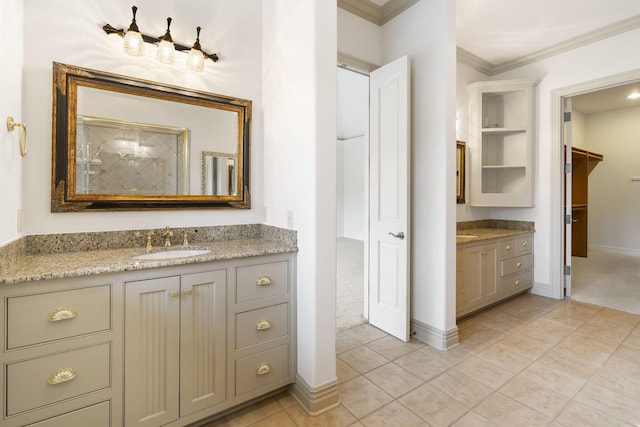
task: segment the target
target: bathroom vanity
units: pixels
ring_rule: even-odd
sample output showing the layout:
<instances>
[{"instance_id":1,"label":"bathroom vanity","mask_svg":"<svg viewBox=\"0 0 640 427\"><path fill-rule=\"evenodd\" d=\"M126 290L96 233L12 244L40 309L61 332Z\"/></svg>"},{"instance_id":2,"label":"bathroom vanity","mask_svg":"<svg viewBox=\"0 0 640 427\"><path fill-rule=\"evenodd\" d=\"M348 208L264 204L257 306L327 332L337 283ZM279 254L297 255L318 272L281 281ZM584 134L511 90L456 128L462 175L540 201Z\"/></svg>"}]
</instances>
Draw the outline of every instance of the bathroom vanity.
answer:
<instances>
[{"instance_id":1,"label":"bathroom vanity","mask_svg":"<svg viewBox=\"0 0 640 427\"><path fill-rule=\"evenodd\" d=\"M197 247L208 249L208 253L180 258L141 260L133 256L146 253L142 248L28 255L1 275L3 349L2 353L2 425L13 426L185 426L280 389L295 381L295 245L255 238L204 243Z\"/></svg>"}]
</instances>

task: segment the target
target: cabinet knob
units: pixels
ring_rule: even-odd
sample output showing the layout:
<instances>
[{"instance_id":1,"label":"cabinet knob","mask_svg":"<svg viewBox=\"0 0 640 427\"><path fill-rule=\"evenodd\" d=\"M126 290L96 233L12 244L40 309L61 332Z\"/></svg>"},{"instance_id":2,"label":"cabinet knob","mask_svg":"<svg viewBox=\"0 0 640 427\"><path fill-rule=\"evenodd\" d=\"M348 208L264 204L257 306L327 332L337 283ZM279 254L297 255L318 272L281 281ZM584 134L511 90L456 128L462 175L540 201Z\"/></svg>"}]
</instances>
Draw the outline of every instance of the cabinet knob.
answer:
<instances>
[{"instance_id":1,"label":"cabinet knob","mask_svg":"<svg viewBox=\"0 0 640 427\"><path fill-rule=\"evenodd\" d=\"M520 268L522 266L522 262L517 262L516 265L517 268Z\"/></svg>"},{"instance_id":2,"label":"cabinet knob","mask_svg":"<svg viewBox=\"0 0 640 427\"><path fill-rule=\"evenodd\" d=\"M173 291L170 291L170 296L174 298L178 297L179 296L179 292L175 290L171 290Z\"/></svg>"},{"instance_id":3,"label":"cabinet knob","mask_svg":"<svg viewBox=\"0 0 640 427\"><path fill-rule=\"evenodd\" d=\"M52 373L48 378L47 383L51 385L54 385L70 381L76 378L77 374L76 370L72 368L61 368Z\"/></svg>"},{"instance_id":4,"label":"cabinet knob","mask_svg":"<svg viewBox=\"0 0 640 427\"><path fill-rule=\"evenodd\" d=\"M528 246L528 241L523 241L522 244L523 248L524 247Z\"/></svg>"},{"instance_id":5,"label":"cabinet knob","mask_svg":"<svg viewBox=\"0 0 640 427\"><path fill-rule=\"evenodd\" d=\"M71 307L64 306L62 307L58 307L51 311L48 316L48 321L55 322L65 320L74 319L77 315L77 311Z\"/></svg>"},{"instance_id":6,"label":"cabinet knob","mask_svg":"<svg viewBox=\"0 0 640 427\"><path fill-rule=\"evenodd\" d=\"M508 245L504 248L508 251L509 251L513 248L512 247L510 244Z\"/></svg>"},{"instance_id":7,"label":"cabinet knob","mask_svg":"<svg viewBox=\"0 0 640 427\"><path fill-rule=\"evenodd\" d=\"M272 283L272 281L270 277L266 275L262 275L257 279L256 284L258 286L264 286L271 285Z\"/></svg>"},{"instance_id":8,"label":"cabinet knob","mask_svg":"<svg viewBox=\"0 0 640 427\"><path fill-rule=\"evenodd\" d=\"M271 370L271 366L267 363L261 363L256 369L256 374L259 375L263 375L268 374Z\"/></svg>"},{"instance_id":9,"label":"cabinet knob","mask_svg":"<svg viewBox=\"0 0 640 427\"><path fill-rule=\"evenodd\" d=\"M272 325L271 324L268 320L260 320L256 325L256 329L260 331L266 330L270 329Z\"/></svg>"},{"instance_id":10,"label":"cabinet knob","mask_svg":"<svg viewBox=\"0 0 640 427\"><path fill-rule=\"evenodd\" d=\"M184 289L183 292L184 295L191 295L193 292L191 288L186 288L188 289Z\"/></svg>"},{"instance_id":11,"label":"cabinet knob","mask_svg":"<svg viewBox=\"0 0 640 427\"><path fill-rule=\"evenodd\" d=\"M521 281L522 280L517 279L516 281L515 279L514 285L516 286L520 285Z\"/></svg>"}]
</instances>

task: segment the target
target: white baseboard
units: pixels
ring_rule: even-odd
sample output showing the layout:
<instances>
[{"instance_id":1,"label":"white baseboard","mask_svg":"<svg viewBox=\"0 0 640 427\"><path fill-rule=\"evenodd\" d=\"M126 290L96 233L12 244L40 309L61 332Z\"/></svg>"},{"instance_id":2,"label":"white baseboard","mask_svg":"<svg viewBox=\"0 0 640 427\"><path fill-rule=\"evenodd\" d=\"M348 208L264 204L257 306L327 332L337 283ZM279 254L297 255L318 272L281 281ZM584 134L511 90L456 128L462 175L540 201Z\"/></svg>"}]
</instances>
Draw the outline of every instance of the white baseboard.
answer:
<instances>
[{"instance_id":1,"label":"white baseboard","mask_svg":"<svg viewBox=\"0 0 640 427\"><path fill-rule=\"evenodd\" d=\"M588 246L589 251L593 251L610 253L629 256L640 257L640 250L636 249L628 248L623 248L610 246L590 244Z\"/></svg>"},{"instance_id":2,"label":"white baseboard","mask_svg":"<svg viewBox=\"0 0 640 427\"><path fill-rule=\"evenodd\" d=\"M536 295L552 298L554 298L552 291L551 284L547 283L534 282L534 284L532 288L531 288L529 292Z\"/></svg>"},{"instance_id":3,"label":"white baseboard","mask_svg":"<svg viewBox=\"0 0 640 427\"><path fill-rule=\"evenodd\" d=\"M303 409L310 415L315 416L327 411L339 405L340 403L338 391L338 384L337 380L332 381L319 387L311 387L298 373L295 383L289 386L289 392L300 404Z\"/></svg>"},{"instance_id":4,"label":"white baseboard","mask_svg":"<svg viewBox=\"0 0 640 427\"><path fill-rule=\"evenodd\" d=\"M458 337L458 330L457 326L448 331L444 331L414 319L411 319L411 329L413 332L415 338L440 350L448 350L458 345L459 344Z\"/></svg>"}]
</instances>

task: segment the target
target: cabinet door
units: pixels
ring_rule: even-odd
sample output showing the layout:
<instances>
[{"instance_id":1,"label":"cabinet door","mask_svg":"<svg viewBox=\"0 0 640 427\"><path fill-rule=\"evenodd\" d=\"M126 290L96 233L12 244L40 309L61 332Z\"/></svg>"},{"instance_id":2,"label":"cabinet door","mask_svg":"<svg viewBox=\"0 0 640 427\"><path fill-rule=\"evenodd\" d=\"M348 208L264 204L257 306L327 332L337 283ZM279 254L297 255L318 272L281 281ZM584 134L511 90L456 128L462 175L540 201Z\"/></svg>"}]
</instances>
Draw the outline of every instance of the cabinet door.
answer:
<instances>
[{"instance_id":1,"label":"cabinet door","mask_svg":"<svg viewBox=\"0 0 640 427\"><path fill-rule=\"evenodd\" d=\"M159 426L178 419L179 399L179 356L180 278L176 276L126 283L125 314L126 318L125 339L125 426Z\"/></svg>"},{"instance_id":2,"label":"cabinet door","mask_svg":"<svg viewBox=\"0 0 640 427\"><path fill-rule=\"evenodd\" d=\"M180 332L181 336L180 351L180 415L184 416L213 405L225 400L225 339L226 335L225 310L226 288L226 270L215 271L185 275L181 277L181 315Z\"/></svg>"},{"instance_id":3,"label":"cabinet door","mask_svg":"<svg viewBox=\"0 0 640 427\"><path fill-rule=\"evenodd\" d=\"M497 275L497 262L498 244L487 245L465 248L463 251L465 266L464 276L465 290L465 308L468 309L487 302L498 296Z\"/></svg>"}]
</instances>

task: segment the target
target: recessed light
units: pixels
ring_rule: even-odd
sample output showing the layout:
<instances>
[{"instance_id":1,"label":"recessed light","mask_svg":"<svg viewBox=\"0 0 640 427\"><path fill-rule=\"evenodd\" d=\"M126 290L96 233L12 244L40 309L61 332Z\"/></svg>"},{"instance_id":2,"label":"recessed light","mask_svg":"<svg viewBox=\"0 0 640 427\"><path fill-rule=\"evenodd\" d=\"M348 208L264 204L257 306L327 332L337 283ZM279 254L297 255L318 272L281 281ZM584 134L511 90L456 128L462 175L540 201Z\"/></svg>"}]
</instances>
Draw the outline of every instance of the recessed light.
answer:
<instances>
[{"instance_id":1,"label":"recessed light","mask_svg":"<svg viewBox=\"0 0 640 427\"><path fill-rule=\"evenodd\" d=\"M635 99L640 98L640 94L639 92L635 92L631 94L626 98L631 99Z\"/></svg>"}]
</instances>

